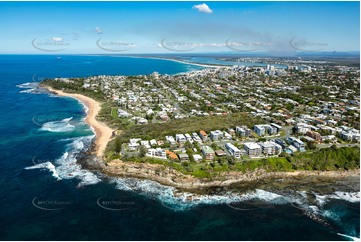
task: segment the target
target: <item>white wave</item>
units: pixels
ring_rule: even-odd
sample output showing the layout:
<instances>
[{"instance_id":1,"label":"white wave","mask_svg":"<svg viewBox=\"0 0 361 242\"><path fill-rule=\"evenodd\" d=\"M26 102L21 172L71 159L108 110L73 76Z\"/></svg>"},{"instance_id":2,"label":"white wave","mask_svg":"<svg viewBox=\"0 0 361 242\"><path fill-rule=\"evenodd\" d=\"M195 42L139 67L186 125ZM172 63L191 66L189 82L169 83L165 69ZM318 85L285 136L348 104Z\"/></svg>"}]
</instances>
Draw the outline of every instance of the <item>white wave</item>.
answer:
<instances>
[{"instance_id":1,"label":"white wave","mask_svg":"<svg viewBox=\"0 0 361 242\"><path fill-rule=\"evenodd\" d=\"M278 204L285 204L290 202L290 200L282 195L281 195L267 191L260 189L256 189L254 192L248 193L241 195L241 199L244 200L249 200L258 199L269 203Z\"/></svg>"},{"instance_id":2,"label":"white wave","mask_svg":"<svg viewBox=\"0 0 361 242\"><path fill-rule=\"evenodd\" d=\"M321 207L331 199L344 200L353 203L360 202L360 192L347 192L337 191L332 194L321 195L319 194L314 193L317 202Z\"/></svg>"},{"instance_id":3,"label":"white wave","mask_svg":"<svg viewBox=\"0 0 361 242\"><path fill-rule=\"evenodd\" d=\"M341 220L341 219L340 215L330 210L325 210L323 211L322 212L322 216L337 222L340 222Z\"/></svg>"},{"instance_id":4,"label":"white wave","mask_svg":"<svg viewBox=\"0 0 361 242\"><path fill-rule=\"evenodd\" d=\"M38 87L38 83L36 82L26 82L28 83L24 83L22 84L16 85L16 87L21 88L26 88L24 89L30 88L34 88Z\"/></svg>"},{"instance_id":5,"label":"white wave","mask_svg":"<svg viewBox=\"0 0 361 242\"><path fill-rule=\"evenodd\" d=\"M34 165L34 166L27 167L25 168L26 170L33 169L48 169L51 173L52 171L52 175L59 180L61 180L61 178L60 178L55 166L52 163L48 161L49 162L46 162Z\"/></svg>"},{"instance_id":6,"label":"white wave","mask_svg":"<svg viewBox=\"0 0 361 242\"><path fill-rule=\"evenodd\" d=\"M66 118L62 120L58 121L53 121L45 123L44 123L40 129L40 130L44 131L53 132L69 132L74 130L75 128L75 126L70 124L69 122L72 118L72 117L70 118Z\"/></svg>"},{"instance_id":7,"label":"white wave","mask_svg":"<svg viewBox=\"0 0 361 242\"><path fill-rule=\"evenodd\" d=\"M333 194L335 195L331 195L330 198L339 199L351 202L353 203L360 202L360 192L345 192L337 191Z\"/></svg>"},{"instance_id":8,"label":"white wave","mask_svg":"<svg viewBox=\"0 0 361 242\"><path fill-rule=\"evenodd\" d=\"M132 178L112 178L111 181L116 184L116 189L136 192L159 200L166 207L176 210L181 210L188 209L194 206L202 204L227 204L247 201L249 200L258 199L267 203L280 204L284 204L290 202L284 196L259 189L248 193L239 195L239 194L229 192L223 195L199 195L186 192L179 192L173 187L162 185L156 182L147 180Z\"/></svg>"},{"instance_id":9,"label":"white wave","mask_svg":"<svg viewBox=\"0 0 361 242\"><path fill-rule=\"evenodd\" d=\"M34 88L31 88L29 89L20 91L20 93L32 93L36 90L38 89Z\"/></svg>"},{"instance_id":10,"label":"white wave","mask_svg":"<svg viewBox=\"0 0 361 242\"><path fill-rule=\"evenodd\" d=\"M353 241L361 241L361 239L360 238L347 235L339 233L336 234L350 239Z\"/></svg>"},{"instance_id":11,"label":"white wave","mask_svg":"<svg viewBox=\"0 0 361 242\"><path fill-rule=\"evenodd\" d=\"M90 136L83 137L76 139L68 145L67 151L58 159L55 161L56 166L57 164L56 169L59 175L63 179L71 179L76 178L80 180L79 186L95 184L101 181L95 174L87 170L81 168L81 167L77 162L77 155L85 150L85 148L89 147L91 140L94 136L94 135Z\"/></svg>"},{"instance_id":12,"label":"white wave","mask_svg":"<svg viewBox=\"0 0 361 242\"><path fill-rule=\"evenodd\" d=\"M73 179L75 178L80 180L79 186L95 184L101 181L95 174L89 171L82 168L77 162L77 155L85 150L89 146L94 135L88 136L78 138L73 140L68 146L65 153L53 163L49 162L42 163L40 164L25 168L26 169L30 169L45 168L52 172L54 177L60 180L63 179Z\"/></svg>"}]
</instances>

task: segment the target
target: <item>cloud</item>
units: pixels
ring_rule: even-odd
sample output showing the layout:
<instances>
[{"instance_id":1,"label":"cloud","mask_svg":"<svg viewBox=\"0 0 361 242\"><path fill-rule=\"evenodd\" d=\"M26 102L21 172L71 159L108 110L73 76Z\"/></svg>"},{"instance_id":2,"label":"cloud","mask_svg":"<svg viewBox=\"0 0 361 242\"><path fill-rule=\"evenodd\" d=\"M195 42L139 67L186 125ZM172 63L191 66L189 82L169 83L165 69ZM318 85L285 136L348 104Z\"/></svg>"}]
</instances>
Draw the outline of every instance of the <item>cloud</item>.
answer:
<instances>
[{"instance_id":1,"label":"cloud","mask_svg":"<svg viewBox=\"0 0 361 242\"><path fill-rule=\"evenodd\" d=\"M55 42L62 42L63 40L63 38L61 37L52 37L51 39Z\"/></svg>"},{"instance_id":2,"label":"cloud","mask_svg":"<svg viewBox=\"0 0 361 242\"><path fill-rule=\"evenodd\" d=\"M96 27L95 29L98 34L102 34L103 32L101 28L100 27Z\"/></svg>"},{"instance_id":3,"label":"cloud","mask_svg":"<svg viewBox=\"0 0 361 242\"><path fill-rule=\"evenodd\" d=\"M207 13L209 14L214 12L209 8L209 6L207 4L203 3L204 4L195 5L191 8L196 9L200 12Z\"/></svg>"}]
</instances>

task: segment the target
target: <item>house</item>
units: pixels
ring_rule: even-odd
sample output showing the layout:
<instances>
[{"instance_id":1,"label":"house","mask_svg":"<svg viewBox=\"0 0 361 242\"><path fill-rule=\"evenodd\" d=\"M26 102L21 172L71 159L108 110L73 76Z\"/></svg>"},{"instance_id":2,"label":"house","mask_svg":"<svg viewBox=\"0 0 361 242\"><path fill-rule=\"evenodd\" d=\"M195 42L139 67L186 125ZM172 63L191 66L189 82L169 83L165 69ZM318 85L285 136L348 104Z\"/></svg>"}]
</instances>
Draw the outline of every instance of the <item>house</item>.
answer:
<instances>
[{"instance_id":1,"label":"house","mask_svg":"<svg viewBox=\"0 0 361 242\"><path fill-rule=\"evenodd\" d=\"M164 141L162 140L158 140L157 143L158 146L160 146L164 145Z\"/></svg>"},{"instance_id":2,"label":"house","mask_svg":"<svg viewBox=\"0 0 361 242\"><path fill-rule=\"evenodd\" d=\"M296 147L298 151L305 151L305 147L304 143L300 140L294 137L289 137L288 140L289 143Z\"/></svg>"},{"instance_id":3,"label":"house","mask_svg":"<svg viewBox=\"0 0 361 242\"><path fill-rule=\"evenodd\" d=\"M194 154L193 157L194 161L198 162L204 159L203 158L202 156L198 154Z\"/></svg>"},{"instance_id":4,"label":"house","mask_svg":"<svg viewBox=\"0 0 361 242\"><path fill-rule=\"evenodd\" d=\"M261 155L262 151L262 149L260 145L254 142L250 142L248 143L244 143L244 148L247 154L251 157L259 157Z\"/></svg>"},{"instance_id":5,"label":"house","mask_svg":"<svg viewBox=\"0 0 361 242\"><path fill-rule=\"evenodd\" d=\"M303 123L298 123L295 125L295 129L298 134L305 134L309 131L311 131L311 129L310 125Z\"/></svg>"},{"instance_id":6,"label":"house","mask_svg":"<svg viewBox=\"0 0 361 242\"><path fill-rule=\"evenodd\" d=\"M226 132L224 132L224 139L227 140L231 140L232 139L232 135Z\"/></svg>"},{"instance_id":7,"label":"house","mask_svg":"<svg viewBox=\"0 0 361 242\"><path fill-rule=\"evenodd\" d=\"M214 158L215 153L213 149L209 146L202 146L201 150L203 155L204 156L206 160L213 160Z\"/></svg>"},{"instance_id":8,"label":"house","mask_svg":"<svg viewBox=\"0 0 361 242\"><path fill-rule=\"evenodd\" d=\"M179 144L183 144L187 141L186 137L182 134L176 134L176 140Z\"/></svg>"},{"instance_id":9,"label":"house","mask_svg":"<svg viewBox=\"0 0 361 242\"><path fill-rule=\"evenodd\" d=\"M231 128L228 128L227 131L231 136L234 136L235 134L235 130Z\"/></svg>"},{"instance_id":10,"label":"house","mask_svg":"<svg viewBox=\"0 0 361 242\"><path fill-rule=\"evenodd\" d=\"M138 149L140 145L139 144L138 142L142 140L139 138L133 138L135 139L130 139L130 143L128 145L128 150L130 151L134 151Z\"/></svg>"},{"instance_id":11,"label":"house","mask_svg":"<svg viewBox=\"0 0 361 242\"><path fill-rule=\"evenodd\" d=\"M178 157L175 153L168 150L166 150L166 155L168 155L169 159L174 160L178 160Z\"/></svg>"},{"instance_id":12,"label":"house","mask_svg":"<svg viewBox=\"0 0 361 242\"><path fill-rule=\"evenodd\" d=\"M153 139L149 141L150 145L152 146L156 146L157 145L157 141L154 139Z\"/></svg>"},{"instance_id":13,"label":"house","mask_svg":"<svg viewBox=\"0 0 361 242\"><path fill-rule=\"evenodd\" d=\"M274 142L271 142L270 141L266 142L260 143L261 149L262 147L262 152L263 154L268 156L269 155L279 155L282 151L282 146Z\"/></svg>"},{"instance_id":14,"label":"house","mask_svg":"<svg viewBox=\"0 0 361 242\"><path fill-rule=\"evenodd\" d=\"M144 141L140 141L141 145L147 149L151 148L149 142L150 141L145 140Z\"/></svg>"},{"instance_id":15,"label":"house","mask_svg":"<svg viewBox=\"0 0 361 242\"><path fill-rule=\"evenodd\" d=\"M313 139L314 139L314 141L318 142L322 142L322 138L320 134L318 132L312 131L307 131L306 134L307 136Z\"/></svg>"},{"instance_id":16,"label":"house","mask_svg":"<svg viewBox=\"0 0 361 242\"><path fill-rule=\"evenodd\" d=\"M226 156L226 153L222 150L215 150L215 154L219 157L224 156Z\"/></svg>"},{"instance_id":17,"label":"house","mask_svg":"<svg viewBox=\"0 0 361 242\"><path fill-rule=\"evenodd\" d=\"M152 148L147 150L149 151L147 152L146 156L151 157L153 157L163 159L167 159L166 155L166 151L160 148L155 148L157 149Z\"/></svg>"},{"instance_id":18,"label":"house","mask_svg":"<svg viewBox=\"0 0 361 242\"><path fill-rule=\"evenodd\" d=\"M187 133L183 136L185 136L186 140L192 144L194 143L194 141L191 136Z\"/></svg>"},{"instance_id":19,"label":"house","mask_svg":"<svg viewBox=\"0 0 361 242\"><path fill-rule=\"evenodd\" d=\"M274 123L271 123L270 125L275 128L276 128L276 133L280 132L282 130L282 126L279 125Z\"/></svg>"},{"instance_id":20,"label":"house","mask_svg":"<svg viewBox=\"0 0 361 242\"><path fill-rule=\"evenodd\" d=\"M202 141L200 137L199 137L197 133L192 133L192 138L193 138L195 142L200 143L202 143Z\"/></svg>"},{"instance_id":21,"label":"house","mask_svg":"<svg viewBox=\"0 0 361 242\"><path fill-rule=\"evenodd\" d=\"M254 126L254 130L259 136L263 136L267 134L272 135L277 134L277 130L278 130L277 128L271 125L265 124L261 125L256 125Z\"/></svg>"},{"instance_id":22,"label":"house","mask_svg":"<svg viewBox=\"0 0 361 242\"><path fill-rule=\"evenodd\" d=\"M205 131L201 130L199 132L200 137L203 141L207 141L208 137L207 133Z\"/></svg>"},{"instance_id":23,"label":"house","mask_svg":"<svg viewBox=\"0 0 361 242\"><path fill-rule=\"evenodd\" d=\"M176 143L176 142L173 136L165 136L166 140L172 145L175 145Z\"/></svg>"},{"instance_id":24,"label":"house","mask_svg":"<svg viewBox=\"0 0 361 242\"><path fill-rule=\"evenodd\" d=\"M120 118L127 118L133 116L130 114L124 110L120 109L117 110L118 116Z\"/></svg>"},{"instance_id":25,"label":"house","mask_svg":"<svg viewBox=\"0 0 361 242\"><path fill-rule=\"evenodd\" d=\"M180 153L182 154L178 154L179 159L181 162L188 161L189 161L189 157L188 154L184 153Z\"/></svg>"},{"instance_id":26,"label":"house","mask_svg":"<svg viewBox=\"0 0 361 242\"><path fill-rule=\"evenodd\" d=\"M241 157L241 151L236 147L232 144L231 143L227 143L225 146L229 153L233 156L238 159L239 158Z\"/></svg>"},{"instance_id":27,"label":"house","mask_svg":"<svg viewBox=\"0 0 361 242\"><path fill-rule=\"evenodd\" d=\"M250 133L251 135L251 130L245 126L239 127L240 126L236 126L236 132L239 136L244 137L249 137Z\"/></svg>"},{"instance_id":28,"label":"house","mask_svg":"<svg viewBox=\"0 0 361 242\"><path fill-rule=\"evenodd\" d=\"M273 140L275 141L274 142L279 145L280 145L282 149L285 149L287 145L285 141L281 139L277 138Z\"/></svg>"},{"instance_id":29,"label":"house","mask_svg":"<svg viewBox=\"0 0 361 242\"><path fill-rule=\"evenodd\" d=\"M223 137L223 132L219 130L214 130L216 131L211 131L210 133L210 137L212 141L216 141L222 139Z\"/></svg>"},{"instance_id":30,"label":"house","mask_svg":"<svg viewBox=\"0 0 361 242\"><path fill-rule=\"evenodd\" d=\"M139 124L147 124L148 122L148 120L144 118L139 118L137 122Z\"/></svg>"}]
</instances>

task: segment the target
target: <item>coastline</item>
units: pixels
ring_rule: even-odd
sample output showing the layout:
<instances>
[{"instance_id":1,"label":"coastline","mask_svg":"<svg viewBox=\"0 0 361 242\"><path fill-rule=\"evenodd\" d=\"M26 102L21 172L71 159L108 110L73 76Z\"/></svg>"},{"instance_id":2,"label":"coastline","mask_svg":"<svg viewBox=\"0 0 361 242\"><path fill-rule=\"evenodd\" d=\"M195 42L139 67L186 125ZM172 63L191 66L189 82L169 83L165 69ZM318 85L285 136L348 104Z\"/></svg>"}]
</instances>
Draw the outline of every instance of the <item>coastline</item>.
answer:
<instances>
[{"instance_id":1,"label":"coastline","mask_svg":"<svg viewBox=\"0 0 361 242\"><path fill-rule=\"evenodd\" d=\"M317 179L334 179L341 180L350 177L360 177L360 170L340 171L302 171L298 170L290 172L270 172L260 169L243 173L238 171L222 172L217 174L211 178L198 178L191 175L185 174L166 166L157 164L130 162L125 162L118 159L107 162L104 162L103 157L105 149L113 134L113 130L103 123L96 120L96 116L101 108L100 103L91 98L80 94L68 93L45 86L45 88L56 95L70 97L76 99L85 105L88 109L87 115L85 121L94 131L96 135L95 146L93 150L99 159L94 159L89 157L79 162L87 169L97 171L111 177L117 177L136 178L149 180L157 182L163 185L170 186L178 189L184 191L196 193L202 193L208 189L233 187L239 185L262 182L269 180L282 179L298 180Z\"/></svg>"},{"instance_id":2,"label":"coastline","mask_svg":"<svg viewBox=\"0 0 361 242\"><path fill-rule=\"evenodd\" d=\"M91 98L80 94L66 93L60 90L56 90L52 88L47 86L45 88L59 96L70 97L75 99L79 101L84 104L88 108L87 113L85 121L93 130L96 136L95 144L95 148L94 150L97 157L102 158L104 154L105 149L113 134L113 130L103 123L95 119L97 115L101 109L100 103Z\"/></svg>"},{"instance_id":3,"label":"coastline","mask_svg":"<svg viewBox=\"0 0 361 242\"><path fill-rule=\"evenodd\" d=\"M201 192L201 190L205 190L220 187L224 188L229 187L250 183L262 182L266 180L279 179L289 179L294 180L311 179L343 179L353 177L360 178L360 170L340 171L304 171L282 172L269 172L261 169L244 173L235 171L218 173L218 176L214 177L211 179L198 178L185 174L179 172L169 167L165 167L161 165L157 164L126 162L119 160L114 160L107 163L100 171L110 176L123 177L129 177L152 180L164 185L174 187L181 190L197 193Z\"/></svg>"}]
</instances>

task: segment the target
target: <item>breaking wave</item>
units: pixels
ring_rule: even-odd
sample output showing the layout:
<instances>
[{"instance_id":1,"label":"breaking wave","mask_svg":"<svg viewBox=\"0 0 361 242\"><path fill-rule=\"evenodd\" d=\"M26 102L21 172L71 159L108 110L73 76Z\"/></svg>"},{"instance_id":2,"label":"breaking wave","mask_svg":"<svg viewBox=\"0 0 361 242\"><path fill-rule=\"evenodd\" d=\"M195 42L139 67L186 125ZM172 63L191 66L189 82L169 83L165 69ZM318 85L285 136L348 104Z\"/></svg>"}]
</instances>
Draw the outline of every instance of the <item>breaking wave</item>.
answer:
<instances>
[{"instance_id":1,"label":"breaking wave","mask_svg":"<svg viewBox=\"0 0 361 242\"><path fill-rule=\"evenodd\" d=\"M50 171L51 172L52 172L53 177L57 178L57 180L61 180L61 178L60 178L55 166L49 161L42 163L34 165L34 166L27 167L25 168L26 170L35 169L46 169Z\"/></svg>"},{"instance_id":2,"label":"breaking wave","mask_svg":"<svg viewBox=\"0 0 361 242\"><path fill-rule=\"evenodd\" d=\"M62 120L58 121L53 121L44 123L40 129L41 131L56 132L69 132L74 130L75 128L75 126L69 123L72 119L72 117L70 118L66 118Z\"/></svg>"},{"instance_id":3,"label":"breaking wave","mask_svg":"<svg viewBox=\"0 0 361 242\"><path fill-rule=\"evenodd\" d=\"M41 93L41 91L39 87L37 82L26 82L28 83L25 83L21 84L15 86L22 89L27 89L25 90L20 91L20 93L33 93L31 94Z\"/></svg>"},{"instance_id":4,"label":"breaking wave","mask_svg":"<svg viewBox=\"0 0 361 242\"><path fill-rule=\"evenodd\" d=\"M24 169L47 169L52 172L53 176L59 180L66 179L76 179L80 180L79 187L82 186L95 184L101 182L100 178L95 174L87 170L82 168L77 162L78 155L85 151L90 145L94 135L73 139L72 141L68 146L64 154L59 158L52 163L48 161L49 162L41 163Z\"/></svg>"}]
</instances>

